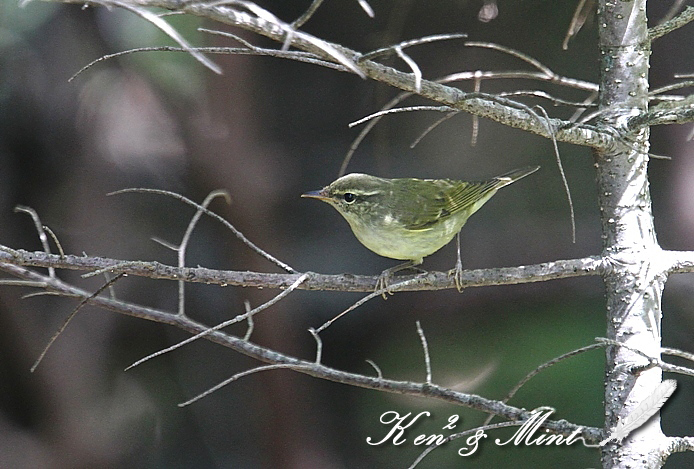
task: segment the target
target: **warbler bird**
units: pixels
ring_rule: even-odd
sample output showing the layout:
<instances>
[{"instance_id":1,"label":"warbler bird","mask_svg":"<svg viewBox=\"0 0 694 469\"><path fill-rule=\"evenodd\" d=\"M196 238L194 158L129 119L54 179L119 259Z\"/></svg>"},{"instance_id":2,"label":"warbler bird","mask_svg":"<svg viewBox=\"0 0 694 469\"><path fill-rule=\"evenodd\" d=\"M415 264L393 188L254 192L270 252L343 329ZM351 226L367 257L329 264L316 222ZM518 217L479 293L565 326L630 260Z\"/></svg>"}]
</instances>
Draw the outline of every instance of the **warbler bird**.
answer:
<instances>
[{"instance_id":1,"label":"warbler bird","mask_svg":"<svg viewBox=\"0 0 694 469\"><path fill-rule=\"evenodd\" d=\"M478 210L500 189L538 170L539 165L511 171L486 181L470 182L447 179L422 179L408 178L388 179L357 173L345 175L320 190L303 193L302 197L316 198L330 204L346 219L358 240L370 250L382 256L408 262L384 272L386 277L398 270L423 263L423 257L431 255L450 242L460 231L470 216ZM456 267L456 284L460 290L459 278L462 266L459 258Z\"/></svg>"}]
</instances>

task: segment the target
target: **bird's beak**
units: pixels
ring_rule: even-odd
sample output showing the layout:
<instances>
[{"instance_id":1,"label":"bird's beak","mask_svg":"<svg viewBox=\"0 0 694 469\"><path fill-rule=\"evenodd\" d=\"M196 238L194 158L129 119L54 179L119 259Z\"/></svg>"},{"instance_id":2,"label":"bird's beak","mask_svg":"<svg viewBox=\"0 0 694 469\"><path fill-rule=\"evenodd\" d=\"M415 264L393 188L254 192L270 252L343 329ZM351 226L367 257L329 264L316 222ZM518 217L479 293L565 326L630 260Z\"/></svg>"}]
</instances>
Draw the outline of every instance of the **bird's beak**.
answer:
<instances>
[{"instance_id":1,"label":"bird's beak","mask_svg":"<svg viewBox=\"0 0 694 469\"><path fill-rule=\"evenodd\" d=\"M301 195L301 197L312 198L313 198L325 201L329 200L330 198L328 195L327 191L324 187L324 189L313 191L308 192Z\"/></svg>"}]
</instances>

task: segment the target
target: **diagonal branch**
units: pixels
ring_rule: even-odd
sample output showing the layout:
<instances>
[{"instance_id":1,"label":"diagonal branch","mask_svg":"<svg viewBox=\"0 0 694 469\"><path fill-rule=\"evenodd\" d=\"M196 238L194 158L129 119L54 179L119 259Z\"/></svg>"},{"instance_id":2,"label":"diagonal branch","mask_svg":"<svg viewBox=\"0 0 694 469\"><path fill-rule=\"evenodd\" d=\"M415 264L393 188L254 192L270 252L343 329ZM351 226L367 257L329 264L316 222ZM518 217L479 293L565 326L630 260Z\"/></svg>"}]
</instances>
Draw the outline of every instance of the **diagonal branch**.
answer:
<instances>
[{"instance_id":1,"label":"diagonal branch","mask_svg":"<svg viewBox=\"0 0 694 469\"><path fill-rule=\"evenodd\" d=\"M280 22L269 13L249 2L244 1L183 3L178 0L128 0L139 7L161 8L211 19L222 23L239 27L274 40L284 45L283 49L290 46L315 55L327 61L340 64L348 71L406 91L412 92L441 104L545 137L552 138L545 122L540 122L530 110L512 101L478 93L467 93L455 88L428 80L421 79L421 91L418 91L417 81L412 74L399 71L372 60L365 60L362 54L354 50L322 40L303 32L291 29L289 25ZM552 119L548 127L556 129L555 138L559 141L606 150L614 146L614 136L608 129L556 119ZM84 0L53 0L59 2L84 4ZM99 0L96 5L110 5L109 0ZM260 16L260 10L267 13ZM252 4L256 9L250 10ZM127 0L116 0L123 3Z\"/></svg>"}]
</instances>

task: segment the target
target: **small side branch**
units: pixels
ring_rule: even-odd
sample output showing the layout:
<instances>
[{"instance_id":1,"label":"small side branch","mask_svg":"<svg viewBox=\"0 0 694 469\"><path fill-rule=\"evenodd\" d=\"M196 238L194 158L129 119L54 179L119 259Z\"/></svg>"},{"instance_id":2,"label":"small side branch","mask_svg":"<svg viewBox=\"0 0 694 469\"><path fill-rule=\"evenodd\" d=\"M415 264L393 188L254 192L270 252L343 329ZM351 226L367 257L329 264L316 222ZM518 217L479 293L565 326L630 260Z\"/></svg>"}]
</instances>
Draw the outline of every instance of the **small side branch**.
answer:
<instances>
[{"instance_id":1,"label":"small side branch","mask_svg":"<svg viewBox=\"0 0 694 469\"><path fill-rule=\"evenodd\" d=\"M109 0L102 2L99 0L91 0L95 3L100 3L106 6L113 5L129 11L139 16L154 25L176 42L193 57L209 69L218 74L222 74L221 68L198 51L193 48L174 28L159 16L139 6L126 1L114 0Z\"/></svg>"},{"instance_id":2,"label":"small side branch","mask_svg":"<svg viewBox=\"0 0 694 469\"><path fill-rule=\"evenodd\" d=\"M648 111L629 119L627 125L628 129L632 131L654 125L682 124L694 122L694 95L690 95L678 101L666 101L652 107Z\"/></svg>"},{"instance_id":3,"label":"small side branch","mask_svg":"<svg viewBox=\"0 0 694 469\"><path fill-rule=\"evenodd\" d=\"M67 327L72 320L83 307L102 292L113 284L125 275L121 273L109 280L92 294L83 298L80 302L66 318L60 328L56 331L42 351L37 359L32 366L30 370L33 373L36 369L52 345Z\"/></svg>"},{"instance_id":4,"label":"small side branch","mask_svg":"<svg viewBox=\"0 0 694 469\"><path fill-rule=\"evenodd\" d=\"M168 191L155 189L137 188L131 188L129 189L124 189L107 194L108 195L117 195L127 193L149 193L169 196L179 200L195 208L198 212L203 213L221 222L226 227L233 232L236 237L254 251L269 261L275 264L287 272L296 273L296 270L263 250L248 239L241 232L225 219L216 213L179 194Z\"/></svg>"},{"instance_id":5,"label":"small side branch","mask_svg":"<svg viewBox=\"0 0 694 469\"><path fill-rule=\"evenodd\" d=\"M245 376L258 372L279 369L291 369L297 371L306 368L298 365L282 364L272 364L258 367L238 373L196 396L182 403L178 403L178 407L185 407L209 395L227 385Z\"/></svg>"},{"instance_id":6,"label":"small side branch","mask_svg":"<svg viewBox=\"0 0 694 469\"><path fill-rule=\"evenodd\" d=\"M649 29L648 35L650 40L652 41L665 35L677 29L682 27L691 22L694 21L694 6L687 6L679 15L669 20L662 24Z\"/></svg>"},{"instance_id":7,"label":"small side branch","mask_svg":"<svg viewBox=\"0 0 694 469\"><path fill-rule=\"evenodd\" d=\"M416 321L417 331L421 341L424 354L425 365L426 371L426 384L432 384L432 375L431 362L429 352L428 343L420 322L421 321Z\"/></svg>"},{"instance_id":8,"label":"small side branch","mask_svg":"<svg viewBox=\"0 0 694 469\"><path fill-rule=\"evenodd\" d=\"M694 251L663 251L663 255L665 256L665 261L669 266L668 271L670 274L681 273L694 273Z\"/></svg>"},{"instance_id":9,"label":"small side branch","mask_svg":"<svg viewBox=\"0 0 694 469\"><path fill-rule=\"evenodd\" d=\"M668 443L666 447L662 450L661 454L663 457L663 464L665 463L665 459L670 455L674 453L685 452L689 452L694 451L694 437L672 437L668 439Z\"/></svg>"},{"instance_id":10,"label":"small side branch","mask_svg":"<svg viewBox=\"0 0 694 469\"><path fill-rule=\"evenodd\" d=\"M484 432L491 430L515 426L521 426L520 422L510 421L480 426L451 435L439 442L429 445L415 460L407 469L415 469L424 458L434 450L447 443L466 436L478 435L482 435L486 436ZM471 448L465 447L460 449L457 453L461 456L468 456L473 453L477 446L471 445Z\"/></svg>"},{"instance_id":11,"label":"small side branch","mask_svg":"<svg viewBox=\"0 0 694 469\"><path fill-rule=\"evenodd\" d=\"M173 345L158 351L138 360L126 368L126 371L143 363L151 359L172 351L181 347L198 339L237 323L250 319L254 315L270 307L288 295L293 291L306 279L307 275L304 274L298 278L294 284L274 297L270 300L255 308L231 319L218 324Z\"/></svg>"},{"instance_id":12,"label":"small side branch","mask_svg":"<svg viewBox=\"0 0 694 469\"><path fill-rule=\"evenodd\" d=\"M605 345L601 343L596 343L573 350L550 360L538 366L516 384L502 401L502 402L506 403L516 395L516 394L525 384L542 371L564 360L591 350L604 347ZM491 415L485 420L484 424L486 425L490 423L494 415Z\"/></svg>"},{"instance_id":13,"label":"small side branch","mask_svg":"<svg viewBox=\"0 0 694 469\"><path fill-rule=\"evenodd\" d=\"M46 254L51 254L50 248L44 225L42 224L37 212L33 208L19 205L17 205L14 210L18 213L26 213L31 217L43 248ZM52 267L48 267L48 270L50 277L55 277L55 269ZM62 256L65 256L61 246L60 251ZM54 235L52 239L56 239Z\"/></svg>"}]
</instances>

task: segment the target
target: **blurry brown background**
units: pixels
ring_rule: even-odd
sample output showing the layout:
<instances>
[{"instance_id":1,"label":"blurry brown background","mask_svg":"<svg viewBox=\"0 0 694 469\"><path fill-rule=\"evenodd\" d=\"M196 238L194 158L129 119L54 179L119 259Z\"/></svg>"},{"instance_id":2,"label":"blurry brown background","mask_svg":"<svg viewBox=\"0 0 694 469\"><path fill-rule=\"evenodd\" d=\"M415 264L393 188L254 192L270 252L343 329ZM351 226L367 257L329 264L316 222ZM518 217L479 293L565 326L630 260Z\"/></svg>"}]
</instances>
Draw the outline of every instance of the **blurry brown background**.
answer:
<instances>
[{"instance_id":1,"label":"blurry brown background","mask_svg":"<svg viewBox=\"0 0 694 469\"><path fill-rule=\"evenodd\" d=\"M378 109L397 92L351 75L275 58L210 56L225 72L218 77L183 53L145 52L99 63L68 84L68 78L97 57L135 47L172 44L151 25L127 12L35 2L19 9L15 0L0 0L0 243L33 251L41 248L29 217L12 212L17 204L32 206L56 233L68 253L175 263L175 253L151 241L151 236L178 243L193 212L172 199L142 193L107 197L108 192L132 186L174 190L200 202L213 189L228 189L233 203L211 205L258 245L302 272L377 274L394 263L361 247L340 215L325 205L298 197L333 180L358 129L346 125ZM175 406L255 362L215 345L199 341L124 373L130 363L187 336L171 328L90 308L83 310L54 345L34 375L28 369L75 304L73 300L48 297L20 298L31 290L0 286L0 467L333 468L407 467L422 450L410 443L420 433L440 433L450 414L462 415L460 430L480 424L486 416L448 405L342 386L282 370L249 376L184 409ZM603 290L599 277L522 285L440 292L398 293L385 302L377 297L324 332L324 363L349 371L373 374L365 359L375 360L388 378L424 381L423 356L414 321L420 320L429 340L435 383L499 399L525 374L543 362L604 336ZM568 207L550 141L482 120L477 146L470 146L471 116L458 115L437 128L412 150L409 146L440 114L410 113L386 117L356 152L349 169L389 177L485 178L524 165L542 164L541 171L501 192L469 221L462 235L464 266L470 268L509 266L599 254L601 246L590 150L559 144L576 210L577 242L572 245ZM590 20L565 52L560 46L577 2L537 0L498 3L498 17L486 23L478 19L483 1L372 1L377 18L369 19L354 1L326 2L303 28L310 34L363 51L430 34L465 31L471 40L495 42L532 55L561 75L597 81L596 27ZM686 140L692 126L667 126L652 130L652 152L672 156L672 161L654 160L649 169L658 238L665 249L694 249L694 143ZM549 404L557 409L556 417L587 425L602 425L603 353L597 350L555 366L530 382L510 404L528 408ZM256 318L255 342L305 358L313 357L315 343L306 329L318 326L362 297L356 294L296 292ZM456 453L464 442L452 442L427 457L419 467L598 467L598 454L577 444L567 448L496 447L492 440L513 432L492 432L476 456L461 459ZM458 39L408 49L428 79L463 70L529 70L529 65L497 52L463 47ZM189 265L238 270L278 271L213 221L204 218L194 233L188 256ZM244 299L256 306L277 292L193 285L187 289L187 312L212 325L242 312ZM692 276L671 277L664 293L663 345L691 350L694 327ZM652 59L652 89L672 82L674 73L694 72L691 26L656 41ZM176 306L176 284L128 277L115 286L120 298L172 311ZM386 435L378 417L386 411L433 413L402 446L368 446L364 440ZM692 379L677 377L680 387L663 412L663 429L670 435L693 434ZM197 26L219 27L190 18L171 17L167 19L195 45L237 45L196 31ZM583 99L586 95L533 82L483 82L482 92L541 88L567 99ZM262 1L262 5L287 22L297 18L310 2ZM454 267L454 244L425 260L425 269L444 270ZM95 290L102 281L60 271L59 276ZM574 111L539 101L551 115L567 119ZM672 2L651 2L650 18L659 19ZM674 455L667 467L691 466L693 455ZM235 31L258 45L278 47L265 39ZM388 62L405 71L401 61Z\"/></svg>"}]
</instances>

